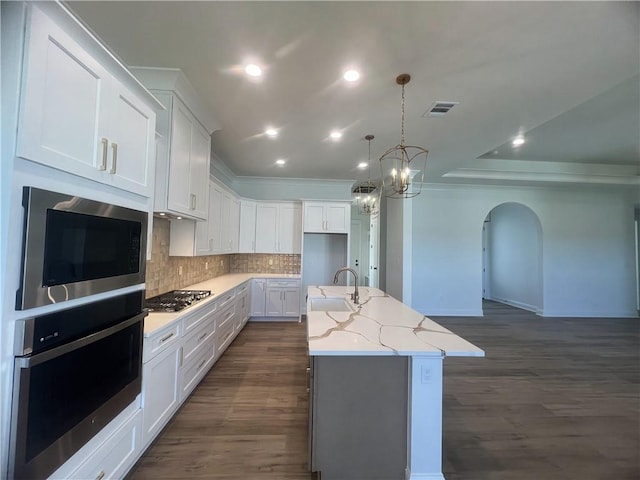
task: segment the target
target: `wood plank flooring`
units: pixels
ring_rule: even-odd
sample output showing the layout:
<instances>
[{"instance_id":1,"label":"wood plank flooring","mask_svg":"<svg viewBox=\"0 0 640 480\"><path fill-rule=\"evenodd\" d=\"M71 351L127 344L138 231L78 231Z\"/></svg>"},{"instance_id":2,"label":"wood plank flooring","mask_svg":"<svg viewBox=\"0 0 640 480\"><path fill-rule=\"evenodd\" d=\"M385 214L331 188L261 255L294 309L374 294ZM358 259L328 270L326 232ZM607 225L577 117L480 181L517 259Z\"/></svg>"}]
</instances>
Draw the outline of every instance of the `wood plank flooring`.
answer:
<instances>
[{"instance_id":1,"label":"wood plank flooring","mask_svg":"<svg viewBox=\"0 0 640 480\"><path fill-rule=\"evenodd\" d=\"M433 317L436 321L480 346L488 353L485 359L445 358L443 421L444 451L443 466L446 480L636 480L640 478L640 321L636 319L588 319L546 318L493 302L486 302L483 318ZM306 326L298 323L249 323L127 477L132 479L313 480L307 470Z\"/></svg>"}]
</instances>

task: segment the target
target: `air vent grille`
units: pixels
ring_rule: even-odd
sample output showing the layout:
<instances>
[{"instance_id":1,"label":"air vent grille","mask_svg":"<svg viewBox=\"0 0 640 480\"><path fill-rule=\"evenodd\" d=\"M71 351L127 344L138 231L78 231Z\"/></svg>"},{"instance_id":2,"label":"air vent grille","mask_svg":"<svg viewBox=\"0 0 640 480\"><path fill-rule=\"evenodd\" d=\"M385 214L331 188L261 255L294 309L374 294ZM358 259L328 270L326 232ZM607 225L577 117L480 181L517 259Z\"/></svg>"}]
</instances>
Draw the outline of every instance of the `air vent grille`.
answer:
<instances>
[{"instance_id":1,"label":"air vent grille","mask_svg":"<svg viewBox=\"0 0 640 480\"><path fill-rule=\"evenodd\" d=\"M454 106L459 104L459 102L447 101L438 101L433 103L429 109L421 116L426 117L442 117L450 111Z\"/></svg>"}]
</instances>

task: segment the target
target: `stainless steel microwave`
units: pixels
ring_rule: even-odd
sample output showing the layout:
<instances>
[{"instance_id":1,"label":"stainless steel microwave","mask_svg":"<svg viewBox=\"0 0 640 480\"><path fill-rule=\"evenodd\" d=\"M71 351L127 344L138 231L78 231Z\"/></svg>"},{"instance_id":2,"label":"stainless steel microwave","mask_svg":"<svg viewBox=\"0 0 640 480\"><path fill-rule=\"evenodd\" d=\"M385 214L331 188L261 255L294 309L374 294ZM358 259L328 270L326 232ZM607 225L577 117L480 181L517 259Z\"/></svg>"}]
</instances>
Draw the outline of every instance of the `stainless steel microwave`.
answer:
<instances>
[{"instance_id":1,"label":"stainless steel microwave","mask_svg":"<svg viewBox=\"0 0 640 480\"><path fill-rule=\"evenodd\" d=\"M33 187L24 187L22 203L25 210L21 278L21 283L16 295L16 309L21 310L46 305L144 283L145 276L147 213L83 198L44 190Z\"/></svg>"}]
</instances>

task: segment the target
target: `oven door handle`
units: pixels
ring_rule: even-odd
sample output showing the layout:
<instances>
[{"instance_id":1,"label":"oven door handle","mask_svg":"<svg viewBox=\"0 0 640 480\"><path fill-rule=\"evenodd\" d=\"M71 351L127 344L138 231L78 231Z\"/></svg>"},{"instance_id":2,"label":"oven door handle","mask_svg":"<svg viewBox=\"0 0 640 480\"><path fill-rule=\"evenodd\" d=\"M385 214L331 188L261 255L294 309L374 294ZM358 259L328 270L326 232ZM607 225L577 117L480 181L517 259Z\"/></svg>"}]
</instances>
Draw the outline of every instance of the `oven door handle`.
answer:
<instances>
[{"instance_id":1,"label":"oven door handle","mask_svg":"<svg viewBox=\"0 0 640 480\"><path fill-rule=\"evenodd\" d=\"M138 322L141 322L148 313L144 311L139 314L131 318L106 329L94 333L71 342L35 355L24 357L15 357L16 365L20 368L29 368L63 355L105 338L133 325Z\"/></svg>"}]
</instances>

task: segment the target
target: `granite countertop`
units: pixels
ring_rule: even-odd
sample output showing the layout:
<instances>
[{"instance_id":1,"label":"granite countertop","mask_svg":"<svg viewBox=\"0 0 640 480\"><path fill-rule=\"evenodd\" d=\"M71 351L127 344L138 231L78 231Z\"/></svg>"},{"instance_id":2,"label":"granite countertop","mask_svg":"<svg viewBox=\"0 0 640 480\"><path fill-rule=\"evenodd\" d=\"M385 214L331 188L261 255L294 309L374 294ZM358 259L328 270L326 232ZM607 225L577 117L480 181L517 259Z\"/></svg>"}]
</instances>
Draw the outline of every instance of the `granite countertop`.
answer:
<instances>
[{"instance_id":1,"label":"granite countertop","mask_svg":"<svg viewBox=\"0 0 640 480\"><path fill-rule=\"evenodd\" d=\"M300 274L271 274L249 273L240 273L236 274L227 274L192 285L180 288L184 290L209 290L213 293L208 297L198 302L191 306L177 312L150 312L144 321L144 336L148 337L156 331L198 310L246 281L256 278L277 279L301 279Z\"/></svg>"},{"instance_id":2,"label":"granite countertop","mask_svg":"<svg viewBox=\"0 0 640 480\"><path fill-rule=\"evenodd\" d=\"M345 298L353 305L349 295L355 288L340 286L310 286L308 290L307 307L307 323L309 356L381 356L388 355L417 356L484 356L484 351L471 343L395 299L377 288L359 287L360 302L355 311L312 311L310 307L313 298Z\"/></svg>"}]
</instances>

